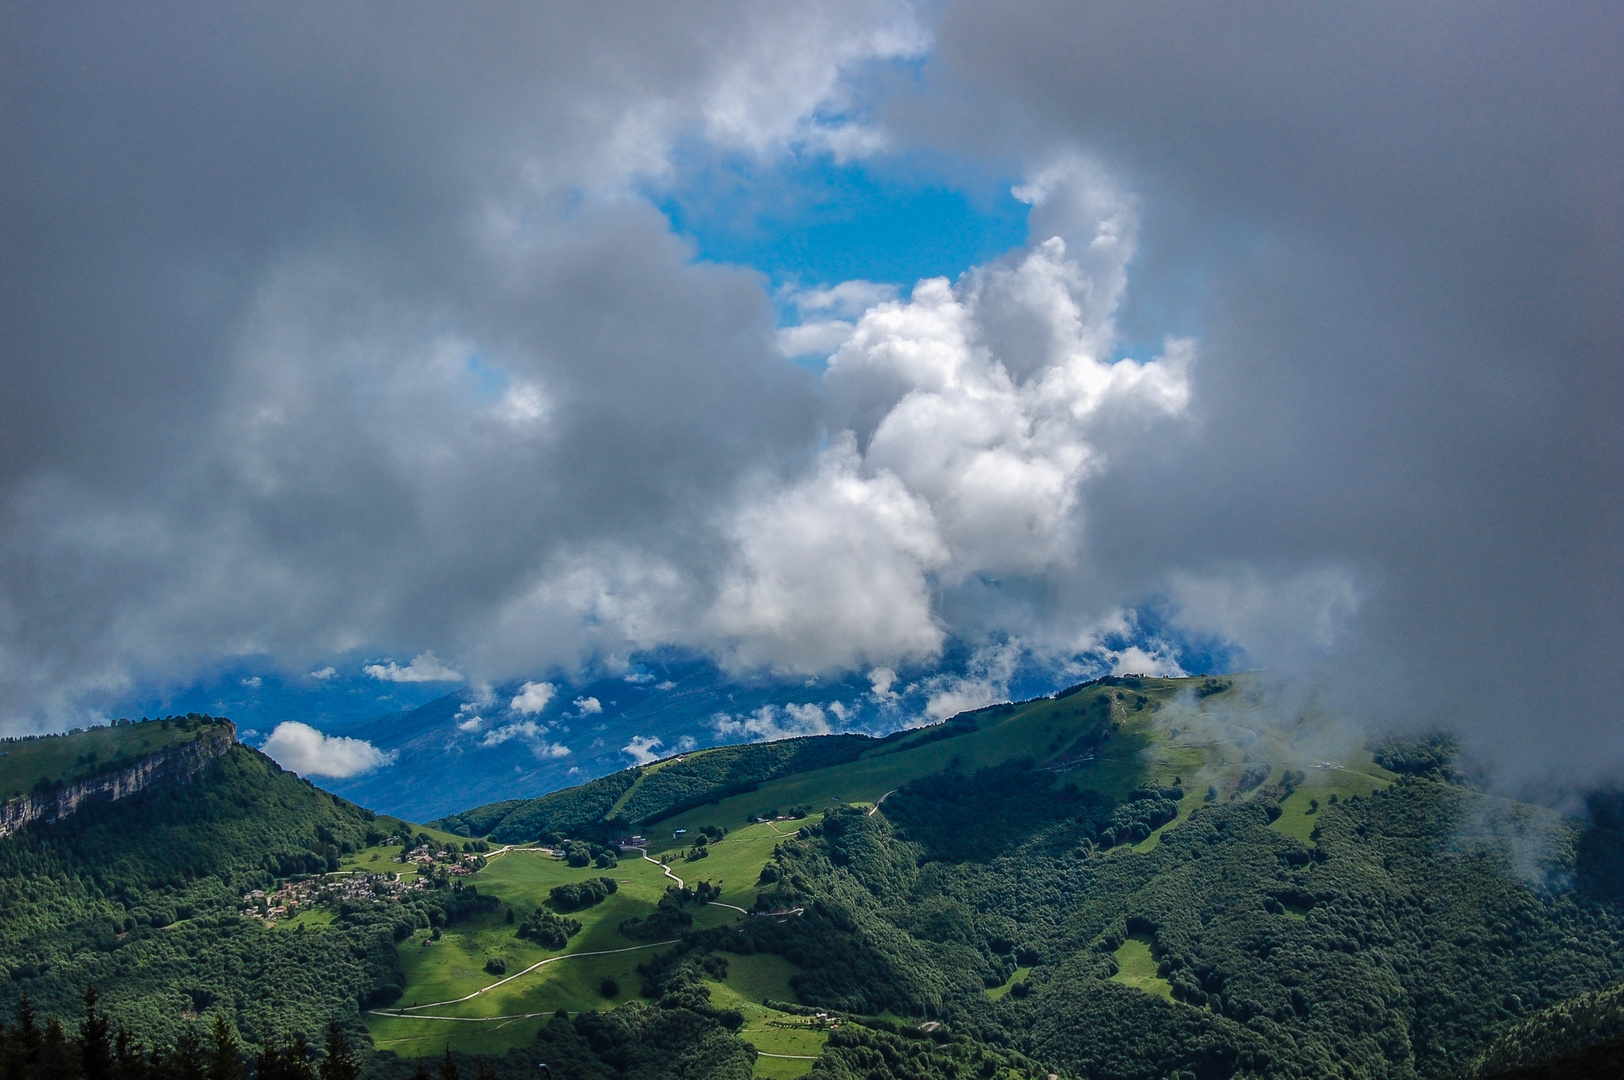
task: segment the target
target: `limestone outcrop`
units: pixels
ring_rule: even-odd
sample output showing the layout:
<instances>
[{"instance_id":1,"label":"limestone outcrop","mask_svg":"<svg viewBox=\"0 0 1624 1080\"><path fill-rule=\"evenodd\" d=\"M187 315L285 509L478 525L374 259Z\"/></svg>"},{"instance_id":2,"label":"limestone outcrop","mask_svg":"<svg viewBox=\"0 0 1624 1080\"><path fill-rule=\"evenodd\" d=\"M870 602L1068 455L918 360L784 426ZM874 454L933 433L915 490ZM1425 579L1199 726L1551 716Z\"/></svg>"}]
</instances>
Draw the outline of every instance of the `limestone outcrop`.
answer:
<instances>
[{"instance_id":1,"label":"limestone outcrop","mask_svg":"<svg viewBox=\"0 0 1624 1080\"><path fill-rule=\"evenodd\" d=\"M150 754L125 767L110 770L61 787L48 793L33 793L0 802L0 839L34 822L53 822L72 815L88 800L117 801L161 782L184 783L196 777L213 761L225 755L236 741L236 725L225 722L211 727L189 741Z\"/></svg>"}]
</instances>

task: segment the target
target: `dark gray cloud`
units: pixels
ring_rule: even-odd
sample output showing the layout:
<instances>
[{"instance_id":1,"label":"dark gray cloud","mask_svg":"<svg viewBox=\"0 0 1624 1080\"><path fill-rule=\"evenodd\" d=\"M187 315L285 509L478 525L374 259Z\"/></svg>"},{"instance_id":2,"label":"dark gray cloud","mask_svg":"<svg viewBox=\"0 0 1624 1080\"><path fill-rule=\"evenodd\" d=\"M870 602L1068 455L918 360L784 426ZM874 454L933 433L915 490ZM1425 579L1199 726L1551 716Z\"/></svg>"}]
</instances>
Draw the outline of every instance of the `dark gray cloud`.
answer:
<instances>
[{"instance_id":1,"label":"dark gray cloud","mask_svg":"<svg viewBox=\"0 0 1624 1080\"><path fill-rule=\"evenodd\" d=\"M13 9L6 16L1 139L7 156L0 245L0 681L15 722L63 721L138 678L173 679L228 655L266 653L287 665L360 647L458 653L475 666L567 662L592 648L594 572L576 574L576 592L500 642L481 632L538 581L568 579L570 562L624 549L680 578L710 563L702 529L742 472L806 460L816 431L810 380L777 356L766 284L754 272L699 265L637 190L663 182L672 146L686 138L746 156L863 142L867 129L840 119L850 72L872 58L911 54L924 41L905 7L861 2L774 13L746 6L488 7L477 16L432 6L329 6Z\"/></svg>"},{"instance_id":2,"label":"dark gray cloud","mask_svg":"<svg viewBox=\"0 0 1624 1080\"><path fill-rule=\"evenodd\" d=\"M1385 721L1462 724L1508 778L1530 779L1552 768L1590 777L1624 759L1624 525L1619 497L1624 476L1624 273L1619 194L1624 190L1624 16L1612 5L1442 4L1307 8L1298 5L952 5L939 23L937 64L958 108L946 121L920 105L914 120L937 138L1036 159L1062 145L1090 151L1146 198L1142 253L1121 321L1129 337L1171 320L1199 336L1200 359L1190 370L1194 425L1136 448L1088 490L1094 564L1124 595L1168 581L1188 621L1246 640L1258 661L1301 668L1319 653L1352 705ZM1324 649L1300 616L1347 606Z\"/></svg>"},{"instance_id":3,"label":"dark gray cloud","mask_svg":"<svg viewBox=\"0 0 1624 1080\"><path fill-rule=\"evenodd\" d=\"M59 722L92 712L133 680L178 680L232 655L264 655L291 673L357 656L435 654L476 680L534 677L553 665L669 643L702 649L734 669L890 671L960 637L985 647L939 701L971 705L999 692L1020 649L1139 667L1169 662L1155 640L1128 647L1134 605L1157 601L1169 632L1219 636L1267 666L1325 682L1347 709L1383 721L1463 723L1509 779L1616 769L1624 758L1621 473L1621 44L1617 6L1386 5L1351 8L953 3L932 9L934 45L904 4L439 8L15 9L5 16L0 74L0 686L12 725ZM939 154L1023 175L1033 243L953 282L847 285L854 307L805 302L814 331L777 335L767 282L751 269L699 265L646 195L682 181L679 146L770 163L785 155ZM776 351L792 337L836 350L822 384Z\"/></svg>"}]
</instances>

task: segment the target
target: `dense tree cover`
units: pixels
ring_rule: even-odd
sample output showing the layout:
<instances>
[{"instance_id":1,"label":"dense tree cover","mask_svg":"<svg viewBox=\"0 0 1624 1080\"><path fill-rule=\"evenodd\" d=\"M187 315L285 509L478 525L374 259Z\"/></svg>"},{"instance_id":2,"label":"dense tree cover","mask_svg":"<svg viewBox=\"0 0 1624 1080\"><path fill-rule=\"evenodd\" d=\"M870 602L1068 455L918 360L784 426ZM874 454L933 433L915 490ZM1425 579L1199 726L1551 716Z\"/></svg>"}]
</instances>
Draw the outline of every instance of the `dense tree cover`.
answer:
<instances>
[{"instance_id":1,"label":"dense tree cover","mask_svg":"<svg viewBox=\"0 0 1624 1080\"><path fill-rule=\"evenodd\" d=\"M634 918L622 921L619 926L620 933L638 940L654 941L675 939L692 925L692 915L684 908L697 897L693 890L668 886L655 911L647 916Z\"/></svg>"},{"instance_id":2,"label":"dense tree cover","mask_svg":"<svg viewBox=\"0 0 1624 1080\"><path fill-rule=\"evenodd\" d=\"M516 932L517 937L531 939L548 949L561 950L565 948L570 938L581 931L582 925L580 921L558 915L538 907L532 915L528 916L519 926Z\"/></svg>"},{"instance_id":3,"label":"dense tree cover","mask_svg":"<svg viewBox=\"0 0 1624 1080\"><path fill-rule=\"evenodd\" d=\"M1435 775L1450 778L1454 776L1452 765L1460 750L1458 738L1446 732L1435 732L1419 737L1387 736L1371 745L1372 755L1376 763L1391 772L1412 775Z\"/></svg>"},{"instance_id":4,"label":"dense tree cover","mask_svg":"<svg viewBox=\"0 0 1624 1080\"><path fill-rule=\"evenodd\" d=\"M915 1031L911 1036L847 1023L831 1030L825 1052L802 1080L942 1080L946 1078L1016 1078L1038 1080L1050 1075L1047 1068L1033 1063L1017 1052L1002 1050L964 1038Z\"/></svg>"},{"instance_id":5,"label":"dense tree cover","mask_svg":"<svg viewBox=\"0 0 1624 1080\"><path fill-rule=\"evenodd\" d=\"M1489 1077L1516 1068L1534 1065L1571 1054L1595 1044L1614 1039L1624 1039L1624 983L1602 990L1578 995L1538 1011L1511 1025L1471 1060L1462 1073L1471 1078Z\"/></svg>"},{"instance_id":6,"label":"dense tree cover","mask_svg":"<svg viewBox=\"0 0 1624 1080\"><path fill-rule=\"evenodd\" d=\"M1182 789L1138 789L1121 803L1097 793L1059 786L1055 775L1031 770L1031 762L1015 762L967 776L948 772L916 781L888 797L884 810L902 837L919 842L929 859L953 861L990 859L1010 846L1011 837L1026 836L1037 824L1069 820L1080 835L1065 834L1065 843L1105 848L1143 840L1156 828L1176 818Z\"/></svg>"},{"instance_id":7,"label":"dense tree cover","mask_svg":"<svg viewBox=\"0 0 1624 1080\"><path fill-rule=\"evenodd\" d=\"M217 1014L205 1037L194 1023L181 1028L173 1041L150 1046L138 1040L101 1008L98 993L91 987L83 993L83 1014L76 1024L53 1018L41 1025L29 998L20 999L15 1023L0 1027L0 1080L247 1080L251 1073L254 1080L359 1080L363 1062L350 1033L335 1021L329 1021L319 1051L301 1034L268 1038L257 1052L250 1054L224 1016Z\"/></svg>"},{"instance_id":8,"label":"dense tree cover","mask_svg":"<svg viewBox=\"0 0 1624 1080\"><path fill-rule=\"evenodd\" d=\"M1006 768L970 778L937 777L891 796L879 814L840 810L777 849L758 909L805 911L692 937L712 949L780 952L804 969L793 983L805 1002L869 1015L884 1010L946 1020L956 1031L1085 1073L1151 1080L1182 1071L1198 1076L1428 1076L1459 1068L1497 1032L1534 1009L1624 979L1624 905L1599 884L1617 879L1620 837L1433 778L1406 777L1384 793L1322 807L1314 841L1306 844L1268 827L1279 810L1268 798L1206 805L1145 854L1093 847L1103 808L1094 800L1056 798L1038 776ZM1130 933L1147 936L1174 997L1170 1001L1111 981L1115 951ZM1038 965L1027 979L1028 995L989 1000L982 989L1005 981L1017 963Z\"/></svg>"},{"instance_id":9,"label":"dense tree cover","mask_svg":"<svg viewBox=\"0 0 1624 1080\"><path fill-rule=\"evenodd\" d=\"M375 816L292 775L252 749L237 745L189 784L161 784L115 803L92 802L57 824L32 826L0 842L0 1016L14 1016L24 992L31 996L43 1018L77 1016L81 989L93 983L132 1036L153 1045L172 1045L191 1017L225 1016L250 1044L295 1031L316 1041L330 1016L348 1022L362 1005L392 1000L401 991L395 943L416 928L444 924L494 903L450 881L406 893L400 902L345 905L322 933L272 928L238 914L244 892L273 885L278 874L328 868L340 855L386 838Z\"/></svg>"},{"instance_id":10,"label":"dense tree cover","mask_svg":"<svg viewBox=\"0 0 1624 1080\"><path fill-rule=\"evenodd\" d=\"M1615 1080L1624 1075L1624 1036L1616 1036L1603 1042L1535 1064L1516 1067L1493 1075L1492 1080Z\"/></svg>"},{"instance_id":11,"label":"dense tree cover","mask_svg":"<svg viewBox=\"0 0 1624 1080\"><path fill-rule=\"evenodd\" d=\"M552 887L549 891L550 901L562 912L570 912L598 904L608 896L617 892L618 884L615 879L603 876L593 878Z\"/></svg>"}]
</instances>

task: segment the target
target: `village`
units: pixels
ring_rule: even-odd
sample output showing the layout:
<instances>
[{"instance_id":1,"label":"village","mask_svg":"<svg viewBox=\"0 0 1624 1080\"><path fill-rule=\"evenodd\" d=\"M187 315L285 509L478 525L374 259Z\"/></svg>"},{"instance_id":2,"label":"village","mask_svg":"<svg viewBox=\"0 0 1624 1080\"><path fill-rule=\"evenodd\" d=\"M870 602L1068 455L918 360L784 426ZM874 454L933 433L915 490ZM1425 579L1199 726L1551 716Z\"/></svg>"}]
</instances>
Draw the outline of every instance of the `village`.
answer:
<instances>
[{"instance_id":1,"label":"village","mask_svg":"<svg viewBox=\"0 0 1624 1080\"><path fill-rule=\"evenodd\" d=\"M389 861L416 867L414 872L347 870L336 871L290 879L274 890L257 889L245 893L242 899L245 915L269 923L292 918L301 911L315 907L368 903L397 897L409 891L431 889L449 879L466 877L483 869L486 861L483 855L452 850L430 843L423 843L401 852Z\"/></svg>"}]
</instances>

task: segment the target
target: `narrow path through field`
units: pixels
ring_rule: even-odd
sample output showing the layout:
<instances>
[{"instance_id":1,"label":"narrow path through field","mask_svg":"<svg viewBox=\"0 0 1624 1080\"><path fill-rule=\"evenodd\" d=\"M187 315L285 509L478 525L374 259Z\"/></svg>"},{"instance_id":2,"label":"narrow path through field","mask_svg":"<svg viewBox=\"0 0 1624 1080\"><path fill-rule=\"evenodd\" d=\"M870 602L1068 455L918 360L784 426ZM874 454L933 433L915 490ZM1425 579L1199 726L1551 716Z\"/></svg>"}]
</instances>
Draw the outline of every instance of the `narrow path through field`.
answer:
<instances>
[{"instance_id":1,"label":"narrow path through field","mask_svg":"<svg viewBox=\"0 0 1624 1080\"><path fill-rule=\"evenodd\" d=\"M551 855L550 849L531 847L526 847L518 845L506 845L486 855L487 862L511 851L527 851L539 854Z\"/></svg>"},{"instance_id":2,"label":"narrow path through field","mask_svg":"<svg viewBox=\"0 0 1624 1080\"><path fill-rule=\"evenodd\" d=\"M616 954L653 948L676 943L676 939L619 949L567 953L544 959L516 973L462 997L388 1010L368 1010L375 1015L412 1018L406 1015L417 1010L465 1002L530 973L546 965L568 958ZM465 1019L453 1017L421 1017L431 1019Z\"/></svg>"},{"instance_id":3,"label":"narrow path through field","mask_svg":"<svg viewBox=\"0 0 1624 1080\"><path fill-rule=\"evenodd\" d=\"M653 858L648 854L647 848L631 848L639 851L643 859L652 863L661 868L665 876L676 882L678 889L686 888L683 879L674 874L667 865Z\"/></svg>"},{"instance_id":4,"label":"narrow path through field","mask_svg":"<svg viewBox=\"0 0 1624 1080\"><path fill-rule=\"evenodd\" d=\"M818 1060L818 1057L813 1055L800 1055L778 1054L762 1051L757 1049L758 1056L782 1059L807 1060Z\"/></svg>"},{"instance_id":5,"label":"narrow path through field","mask_svg":"<svg viewBox=\"0 0 1624 1080\"><path fill-rule=\"evenodd\" d=\"M873 816L879 810L880 806L889 795L895 792L896 788L886 792L879 797L867 812L867 816Z\"/></svg>"}]
</instances>

